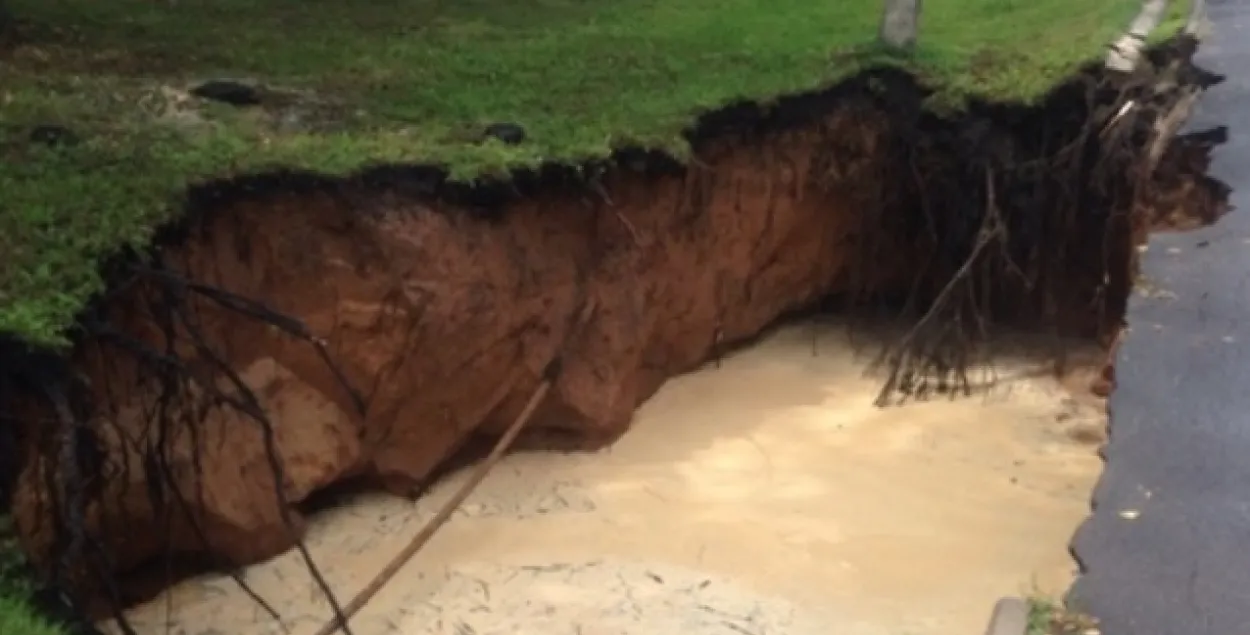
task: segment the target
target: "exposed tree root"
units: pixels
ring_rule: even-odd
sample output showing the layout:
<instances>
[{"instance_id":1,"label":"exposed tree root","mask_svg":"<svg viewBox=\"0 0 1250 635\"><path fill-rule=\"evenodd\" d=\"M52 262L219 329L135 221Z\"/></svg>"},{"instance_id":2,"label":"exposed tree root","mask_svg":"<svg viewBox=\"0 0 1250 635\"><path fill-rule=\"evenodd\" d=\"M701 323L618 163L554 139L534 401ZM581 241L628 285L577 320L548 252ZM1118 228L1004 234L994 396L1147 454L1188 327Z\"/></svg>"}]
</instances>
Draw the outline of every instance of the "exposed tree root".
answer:
<instances>
[{"instance_id":1,"label":"exposed tree root","mask_svg":"<svg viewBox=\"0 0 1250 635\"><path fill-rule=\"evenodd\" d=\"M95 340L137 361L139 385L157 381L154 406L146 415L146 431L136 438L117 428L115 437L141 457L141 466L132 466L124 458L119 465L105 465L95 425L113 425L109 417L95 416L84 385L70 396L63 379L76 376L67 368L51 368L42 384L46 406L60 427L45 442L55 442L57 461L44 462L44 475L56 529L51 580L54 589L76 589L82 581L81 572L70 569L87 565L110 600L111 611L123 633L136 635L122 612L123 600L114 578L115 571L103 545L108 536L88 537L84 514L91 503L108 504L101 499L105 481L129 482L129 469L141 467L149 503L171 532L175 515L187 524L201 544L209 548L208 538L170 465L171 446L180 431L190 435L195 495L203 496L199 423L208 411L225 406L259 425L281 520L289 531L295 531L272 425L258 399L234 369L210 345L191 308L190 295L200 296L226 309L267 324L314 345L361 415L366 403L331 360L324 342L314 337L303 323L259 303L219 289L187 280L157 261L148 265L137 260L132 266L132 284L148 284L152 290L146 301L148 317L162 332L163 351L122 333L95 316L85 316L81 323ZM341 607L302 540L295 545L317 585L326 596L336 616L342 616ZM275 621L281 616L230 567L217 563ZM190 343L199 366L208 365L208 372L194 371L178 354L178 342ZM233 390L222 391L216 378L223 378ZM173 552L166 552L167 566L172 565Z\"/></svg>"},{"instance_id":2,"label":"exposed tree root","mask_svg":"<svg viewBox=\"0 0 1250 635\"><path fill-rule=\"evenodd\" d=\"M359 392L352 388L339 368L333 362L326 348L326 343L323 339L314 337L302 322L273 310L260 303L218 288L193 282L179 276L166 269L153 268L135 265L140 271L169 285L180 287L203 296L223 307L276 327L286 333L311 343L315 346L320 357L348 393L358 414L364 416L366 408L365 400Z\"/></svg>"},{"instance_id":3,"label":"exposed tree root","mask_svg":"<svg viewBox=\"0 0 1250 635\"><path fill-rule=\"evenodd\" d=\"M967 376L971 346L970 335L983 336L986 327L977 308L975 291L969 279L987 248L1005 235L1005 228L994 200L993 175L987 168L987 210L971 254L942 290L922 317L894 347L888 348L882 353L882 358L889 368L889 374L874 403L879 407L889 405L891 397L896 393L924 398L929 390L928 375L937 375L938 392L958 391L971 395L971 384Z\"/></svg>"},{"instance_id":4,"label":"exposed tree root","mask_svg":"<svg viewBox=\"0 0 1250 635\"><path fill-rule=\"evenodd\" d=\"M886 371L886 380L876 401L878 407L935 394L970 394L969 368L979 361L991 324L1009 322L1056 333L1096 324L1099 336L1119 321L1136 266L1132 240L1149 222L1146 209L1156 168L1206 83L1188 64L1193 45L1183 41L1172 51L1156 55L1158 64L1132 76L1088 77L1081 95L1069 95L1071 113L1053 113L1053 118L1023 122L1019 130L995 129L992 119L972 120L957 136L918 129L902 141L915 180L906 191L911 203L900 213L902 232L886 237L908 236L917 252L910 291L902 303L904 316L917 316L910 331L882 351L873 367ZM898 245L870 243L882 230L870 225L863 230L870 242L860 267L872 266ZM874 217L864 221L872 225L885 221Z\"/></svg>"},{"instance_id":5,"label":"exposed tree root","mask_svg":"<svg viewBox=\"0 0 1250 635\"><path fill-rule=\"evenodd\" d=\"M165 352L156 351L138 341L99 322L88 322L87 326L101 342L111 343L141 362L140 368L152 370L160 385L160 391L156 401L157 412L149 413L147 420L158 424L156 441L141 448L134 447L135 441L119 434L119 438L131 443L130 449L143 457L144 479L148 486L147 495L157 512L165 517L167 530L172 525L173 517L164 513L167 509L166 487L174 491L173 501L178 512L202 544L208 544L208 538L197 520L191 507L179 491L166 451L171 425L180 425L191 434L193 449L199 446L198 429L188 412L176 405L186 398L190 371L174 351L175 341L172 314L175 299L166 295L166 302L160 304L159 321L165 341ZM281 621L278 612L249 586L237 571L219 561L217 566L225 571L240 588L247 595L272 618ZM199 452L192 452L193 469L197 475L202 473ZM130 629L123 616L114 615L123 630ZM112 593L114 608L122 603L119 595ZM114 570L111 566L99 570L110 572ZM167 562L173 555L167 554Z\"/></svg>"}]
</instances>

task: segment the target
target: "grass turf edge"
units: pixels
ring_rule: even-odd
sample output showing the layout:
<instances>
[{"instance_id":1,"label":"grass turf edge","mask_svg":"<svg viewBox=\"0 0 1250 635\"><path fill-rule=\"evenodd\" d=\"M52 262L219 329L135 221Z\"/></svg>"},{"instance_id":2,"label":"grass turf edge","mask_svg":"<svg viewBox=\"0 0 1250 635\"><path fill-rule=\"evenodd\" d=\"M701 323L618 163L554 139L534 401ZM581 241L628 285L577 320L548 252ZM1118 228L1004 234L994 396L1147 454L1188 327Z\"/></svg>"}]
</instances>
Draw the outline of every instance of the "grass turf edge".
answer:
<instances>
[{"instance_id":1,"label":"grass turf edge","mask_svg":"<svg viewBox=\"0 0 1250 635\"><path fill-rule=\"evenodd\" d=\"M429 170L444 171L452 181L489 188L522 172L542 171L549 165L593 167L622 148L652 148L679 161L688 160L692 138L699 136L705 121L737 106L703 110L659 124L648 132L556 148L554 154L506 146L501 143L416 145L416 149L397 146L394 139L381 135L338 133L296 135L271 145L257 144L255 139L227 132L198 136L191 142L159 129L140 131L119 146L115 139L86 137L77 147L23 147L13 163L18 167L0 171L0 188L9 211L0 216L0 251L11 254L9 272L0 274L0 330L38 346L64 347L73 339L78 313L106 288L99 265L117 252L145 248L161 226L176 221L187 206L188 185L211 184L256 174L303 173L350 180L384 166L427 165ZM827 76L811 78L814 85L788 94L813 94L877 68L908 71L932 91L928 104L936 109L956 111L973 101L1027 104L1041 100L1055 83L1080 71L1080 63L1092 59L1123 25L1109 22L1104 31L1080 44L1069 43L1015 66L989 59L968 62L971 51L920 48L911 58L891 55L872 45L857 45L830 59ZM0 125L0 149L13 146L18 130ZM1136 8L1136 2L1114 1L1116 19ZM762 110L787 98L753 101Z\"/></svg>"}]
</instances>

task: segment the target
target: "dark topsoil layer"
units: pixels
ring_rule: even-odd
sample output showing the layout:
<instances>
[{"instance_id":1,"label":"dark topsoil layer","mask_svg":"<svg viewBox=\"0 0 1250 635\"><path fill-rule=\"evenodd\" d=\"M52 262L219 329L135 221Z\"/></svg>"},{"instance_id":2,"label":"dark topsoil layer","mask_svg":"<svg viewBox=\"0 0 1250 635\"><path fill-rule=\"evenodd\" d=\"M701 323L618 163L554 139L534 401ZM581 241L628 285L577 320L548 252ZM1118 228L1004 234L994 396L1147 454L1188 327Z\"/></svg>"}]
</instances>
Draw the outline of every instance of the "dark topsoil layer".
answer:
<instances>
[{"instance_id":1,"label":"dark topsoil layer","mask_svg":"<svg viewBox=\"0 0 1250 635\"><path fill-rule=\"evenodd\" d=\"M869 99L895 123L895 147L914 169L910 178L880 184L881 213L864 215L877 225L864 234L917 245L915 253L903 254L870 244L859 245L861 268L924 272L889 289L852 281L849 294L831 300L844 307L888 307L911 315L923 326L886 356L901 372L890 391L908 391L907 371L951 371L967 363L986 321L1089 337L1111 336L1119 327L1136 271L1135 247L1162 211L1151 208L1176 181L1196 182L1217 201L1222 187L1203 176L1205 149L1218 140L1208 135L1195 153L1185 149L1165 155L1158 176L1142 172L1141 151L1152 143L1154 122L1171 110L1181 87L1211 83L1211 77L1188 64L1195 43L1179 40L1150 52L1148 69L1133 76L1111 77L1095 65L1057 88L1036 106L972 103L966 111L943 117L924 108L927 91L902 71L883 70L866 73L819 92L783 97L771 104L737 103L701 117L687 134L696 156L708 142L749 144L765 135L811 126L851 99ZM510 179L465 184L450 181L446 171L432 166L375 166L344 178L297 172L268 173L189 187L183 219L159 231L153 251L178 245L214 211L237 200L263 198L277 192L309 192L351 199L356 193L384 190L421 200L438 200L492 221L501 219L511 201L560 193L596 196L598 180L611 171L626 171L650 175L683 173L687 168L679 161L660 152L628 147L600 161L575 166L553 163L514 173ZM0 336L0 411L25 413L30 402L69 404L71 418L84 421L93 411L68 357ZM144 254L125 253L103 265L112 289L83 311L73 338L79 342L110 334L101 317L117 291L142 279ZM6 506L29 433L7 416L0 428L0 504ZM91 438L78 438L79 473L98 472ZM55 598L44 608L60 616L77 614ZM1130 98L1140 106L1121 118L1115 116ZM1161 75L1173 83L1172 89L1159 89Z\"/></svg>"}]
</instances>

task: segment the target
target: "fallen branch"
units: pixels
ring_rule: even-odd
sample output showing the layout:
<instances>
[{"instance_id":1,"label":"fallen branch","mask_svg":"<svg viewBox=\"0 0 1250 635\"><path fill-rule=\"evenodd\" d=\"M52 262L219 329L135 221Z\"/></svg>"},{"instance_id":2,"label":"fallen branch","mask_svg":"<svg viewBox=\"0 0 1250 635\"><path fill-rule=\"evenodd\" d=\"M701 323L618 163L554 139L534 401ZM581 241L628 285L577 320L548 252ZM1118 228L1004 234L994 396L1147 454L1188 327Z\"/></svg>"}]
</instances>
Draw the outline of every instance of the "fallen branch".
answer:
<instances>
[{"instance_id":1,"label":"fallen branch","mask_svg":"<svg viewBox=\"0 0 1250 635\"><path fill-rule=\"evenodd\" d=\"M378 573L363 590L342 608L343 620L334 617L318 631L318 635L331 635L339 629L345 629L347 621L362 609L433 536L476 488L515 440L551 387L554 377L546 377L538 384L525 407L492 449L489 455L479 464L470 477L455 494L413 538L407 546Z\"/></svg>"},{"instance_id":2,"label":"fallen branch","mask_svg":"<svg viewBox=\"0 0 1250 635\"><path fill-rule=\"evenodd\" d=\"M524 408L496 443L487 457L478 465L469 478L412 539L341 611L341 616L334 616L318 631L316 635L331 635L337 630L346 630L348 620L359 612L432 537L471 494L512 445L561 373L564 351L562 346L544 370L541 382L536 386ZM592 313L594 302L585 305L568 337L576 332L576 326L585 322Z\"/></svg>"},{"instance_id":3,"label":"fallen branch","mask_svg":"<svg viewBox=\"0 0 1250 635\"><path fill-rule=\"evenodd\" d=\"M342 608L342 621L334 617L317 631L317 635L331 635L335 630L346 629L346 622L364 607L391 579L431 538L471 494L509 448L551 387L552 377L544 377L531 394L529 402L491 449L489 455L483 460L456 493L409 542L365 587Z\"/></svg>"}]
</instances>

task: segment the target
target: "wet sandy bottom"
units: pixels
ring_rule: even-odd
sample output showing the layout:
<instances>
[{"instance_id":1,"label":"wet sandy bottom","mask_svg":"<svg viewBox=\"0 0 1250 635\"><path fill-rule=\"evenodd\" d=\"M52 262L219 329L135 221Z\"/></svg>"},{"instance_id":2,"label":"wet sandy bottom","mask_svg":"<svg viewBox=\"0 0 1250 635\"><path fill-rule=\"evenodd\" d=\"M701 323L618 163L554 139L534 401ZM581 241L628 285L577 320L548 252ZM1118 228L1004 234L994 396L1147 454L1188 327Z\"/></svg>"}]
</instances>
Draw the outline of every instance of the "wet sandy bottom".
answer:
<instances>
[{"instance_id":1,"label":"wet sandy bottom","mask_svg":"<svg viewBox=\"0 0 1250 635\"><path fill-rule=\"evenodd\" d=\"M673 380L639 410L633 429L612 447L595 454L519 454L503 460L448 524L352 622L355 635L485 634L588 635L720 634L965 635L983 630L992 604L1001 594L1062 593L1076 569L1065 546L1087 512L1089 493L1101 467L1094 444L1073 440L1097 435L1105 419L1100 402L1076 398L1039 365L998 361L999 375L1017 376L985 395L881 409L871 406L882 379L863 375L868 360L854 356L841 327L821 327L818 354L813 356L811 326L789 326L721 362ZM296 554L292 553L246 570L246 580L286 618L277 625L225 577L198 577L130 613L139 632L236 635L313 634L330 614ZM416 504L383 495L359 495L316 518L306 542L333 587L345 602L397 553L468 475L451 477Z\"/></svg>"}]
</instances>

